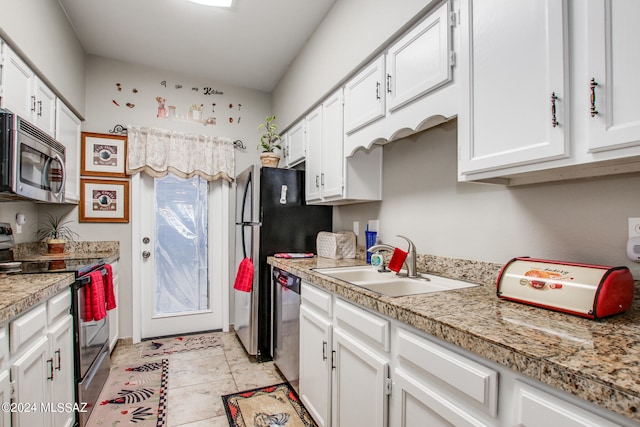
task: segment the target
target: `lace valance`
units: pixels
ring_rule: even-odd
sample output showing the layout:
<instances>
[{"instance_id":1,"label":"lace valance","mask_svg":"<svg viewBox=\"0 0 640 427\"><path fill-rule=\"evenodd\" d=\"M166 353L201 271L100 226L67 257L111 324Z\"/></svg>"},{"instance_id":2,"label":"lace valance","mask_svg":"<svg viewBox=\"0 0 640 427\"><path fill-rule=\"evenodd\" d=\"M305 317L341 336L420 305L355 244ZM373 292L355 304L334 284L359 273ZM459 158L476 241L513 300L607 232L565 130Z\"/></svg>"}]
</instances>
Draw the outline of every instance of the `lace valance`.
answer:
<instances>
[{"instance_id":1,"label":"lace valance","mask_svg":"<svg viewBox=\"0 0 640 427\"><path fill-rule=\"evenodd\" d=\"M182 178L189 178L197 175L208 181L216 180L221 178L230 182L233 181L235 161L233 139L227 138L177 132L154 128L128 126L127 163L127 173L132 174L143 172L153 177L164 177L170 172Z\"/></svg>"}]
</instances>

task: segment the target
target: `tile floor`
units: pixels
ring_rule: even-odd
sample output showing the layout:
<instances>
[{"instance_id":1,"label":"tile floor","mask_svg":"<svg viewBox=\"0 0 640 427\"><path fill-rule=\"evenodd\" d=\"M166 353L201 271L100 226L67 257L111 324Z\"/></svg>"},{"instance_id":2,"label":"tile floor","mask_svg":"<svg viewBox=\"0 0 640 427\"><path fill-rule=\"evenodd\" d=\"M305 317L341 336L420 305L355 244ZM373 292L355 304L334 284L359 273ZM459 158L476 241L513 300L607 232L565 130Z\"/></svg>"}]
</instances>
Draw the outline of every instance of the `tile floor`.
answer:
<instances>
[{"instance_id":1,"label":"tile floor","mask_svg":"<svg viewBox=\"0 0 640 427\"><path fill-rule=\"evenodd\" d=\"M275 366L273 362L258 363L248 357L242 345L233 332L217 332L223 343L223 346L156 357L140 357L141 344L127 345L120 342L112 354L111 365L115 366L143 360L147 362L164 358L169 358L168 401L168 427L182 426L180 427L229 426L220 396L231 393L284 382L283 378ZM89 419L88 427L94 427Z\"/></svg>"}]
</instances>

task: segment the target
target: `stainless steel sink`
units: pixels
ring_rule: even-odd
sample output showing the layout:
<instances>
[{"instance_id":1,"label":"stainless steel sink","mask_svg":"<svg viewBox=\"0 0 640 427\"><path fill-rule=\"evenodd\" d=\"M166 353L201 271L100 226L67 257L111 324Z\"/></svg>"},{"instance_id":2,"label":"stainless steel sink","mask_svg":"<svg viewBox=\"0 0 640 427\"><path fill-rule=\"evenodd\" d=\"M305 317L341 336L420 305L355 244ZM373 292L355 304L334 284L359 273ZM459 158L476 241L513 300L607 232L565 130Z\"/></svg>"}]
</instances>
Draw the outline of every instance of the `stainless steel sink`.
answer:
<instances>
[{"instance_id":1,"label":"stainless steel sink","mask_svg":"<svg viewBox=\"0 0 640 427\"><path fill-rule=\"evenodd\" d=\"M323 274L384 295L394 297L446 291L471 287L478 286L472 283L431 275L421 275L417 278L411 278L399 276L392 272L379 273L374 267L366 266L353 267L324 268L314 269L318 273Z\"/></svg>"}]
</instances>

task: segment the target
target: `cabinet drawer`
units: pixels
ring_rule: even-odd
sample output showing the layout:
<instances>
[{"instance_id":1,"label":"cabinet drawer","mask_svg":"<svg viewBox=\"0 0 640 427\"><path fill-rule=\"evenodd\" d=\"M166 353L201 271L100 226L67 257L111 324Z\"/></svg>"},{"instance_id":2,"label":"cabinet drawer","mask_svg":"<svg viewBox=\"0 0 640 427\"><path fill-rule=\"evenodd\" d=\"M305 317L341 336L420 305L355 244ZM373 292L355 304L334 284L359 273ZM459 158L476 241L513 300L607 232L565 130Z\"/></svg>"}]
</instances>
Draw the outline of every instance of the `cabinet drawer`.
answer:
<instances>
[{"instance_id":1,"label":"cabinet drawer","mask_svg":"<svg viewBox=\"0 0 640 427\"><path fill-rule=\"evenodd\" d=\"M47 317L48 325L51 326L66 315L70 313L71 299L71 295L70 291L63 291L57 295L50 298L47 302Z\"/></svg>"},{"instance_id":2,"label":"cabinet drawer","mask_svg":"<svg viewBox=\"0 0 640 427\"><path fill-rule=\"evenodd\" d=\"M302 284L301 295L302 304L308 304L312 306L314 310L319 311L330 317L332 316L332 296L331 294L313 286L303 282Z\"/></svg>"},{"instance_id":3,"label":"cabinet drawer","mask_svg":"<svg viewBox=\"0 0 640 427\"><path fill-rule=\"evenodd\" d=\"M476 362L405 330L398 329L398 354L400 359L410 362L417 368L438 379L464 394L476 402L492 416L497 416L498 386L498 373Z\"/></svg>"},{"instance_id":4,"label":"cabinet drawer","mask_svg":"<svg viewBox=\"0 0 640 427\"><path fill-rule=\"evenodd\" d=\"M11 354L15 354L20 351L23 347L30 344L30 341L42 335L46 327L47 317L44 303L39 305L11 322L10 325L10 348Z\"/></svg>"},{"instance_id":5,"label":"cabinet drawer","mask_svg":"<svg viewBox=\"0 0 640 427\"><path fill-rule=\"evenodd\" d=\"M577 427L582 426L587 427L612 427L618 425L557 397L516 380L514 389L515 397L514 405L515 409L514 413L515 419L510 425L523 425L529 427L566 426Z\"/></svg>"},{"instance_id":6,"label":"cabinet drawer","mask_svg":"<svg viewBox=\"0 0 640 427\"><path fill-rule=\"evenodd\" d=\"M388 352L390 345L390 322L365 310L354 305L341 300L337 300L335 306L336 325L341 328L354 332L366 341Z\"/></svg>"}]
</instances>

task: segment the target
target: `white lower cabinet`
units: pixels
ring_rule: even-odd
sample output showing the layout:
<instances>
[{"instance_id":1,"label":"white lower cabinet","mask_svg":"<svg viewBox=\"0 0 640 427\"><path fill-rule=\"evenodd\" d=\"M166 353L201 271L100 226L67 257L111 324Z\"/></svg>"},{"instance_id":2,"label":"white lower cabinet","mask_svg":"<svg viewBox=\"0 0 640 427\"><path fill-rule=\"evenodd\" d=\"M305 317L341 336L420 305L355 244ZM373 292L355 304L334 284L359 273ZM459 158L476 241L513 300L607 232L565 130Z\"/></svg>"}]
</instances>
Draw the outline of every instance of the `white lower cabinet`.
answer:
<instances>
[{"instance_id":1,"label":"white lower cabinet","mask_svg":"<svg viewBox=\"0 0 640 427\"><path fill-rule=\"evenodd\" d=\"M635 422L544 384L400 322L377 314L303 281L301 294L302 300L300 321L300 398L320 427L418 427L431 426L550 427L638 426Z\"/></svg>"},{"instance_id":2,"label":"white lower cabinet","mask_svg":"<svg viewBox=\"0 0 640 427\"><path fill-rule=\"evenodd\" d=\"M333 389L334 406L333 415L333 425L337 427L386 427L388 416L388 395L390 390L389 367L389 359L380 355L344 331L337 328L334 332L334 366Z\"/></svg>"},{"instance_id":3,"label":"white lower cabinet","mask_svg":"<svg viewBox=\"0 0 640 427\"><path fill-rule=\"evenodd\" d=\"M395 328L397 364L394 370L393 411L392 425L406 427L423 425L436 426L481 426L494 425L498 406L498 372L402 328Z\"/></svg>"},{"instance_id":4,"label":"white lower cabinet","mask_svg":"<svg viewBox=\"0 0 640 427\"><path fill-rule=\"evenodd\" d=\"M73 405L75 401L73 344L73 319L69 312L71 297L70 290L66 290L10 322L11 347L10 366L10 389L11 403L16 407L10 412L12 427L44 426L67 427L74 425L75 417ZM6 392L4 388L4 381L0 372L0 393Z\"/></svg>"},{"instance_id":5,"label":"white lower cabinet","mask_svg":"<svg viewBox=\"0 0 640 427\"><path fill-rule=\"evenodd\" d=\"M367 339L368 332L379 330L379 321L367 326L367 320L372 319L388 322L362 309L344 301L336 302L343 307L336 310L330 294L303 282L301 294L302 298L300 321L300 398L320 427L336 426L349 427L386 427L388 423L388 393L390 387L388 354L373 344L380 339L378 333ZM350 320L358 316L359 320L348 330L339 326L345 320L341 313L348 313Z\"/></svg>"},{"instance_id":6,"label":"white lower cabinet","mask_svg":"<svg viewBox=\"0 0 640 427\"><path fill-rule=\"evenodd\" d=\"M10 375L8 370L0 371L0 402L10 402L11 389L10 388ZM0 414L0 427L10 427L11 423L11 413L8 411L2 411Z\"/></svg>"},{"instance_id":7,"label":"white lower cabinet","mask_svg":"<svg viewBox=\"0 0 640 427\"><path fill-rule=\"evenodd\" d=\"M332 324L329 318L313 311L308 305L302 304L300 311L300 371L299 394L301 401L317 423L318 427L326 427L331 425L331 383L332 367L331 363L332 345Z\"/></svg>"}]
</instances>

